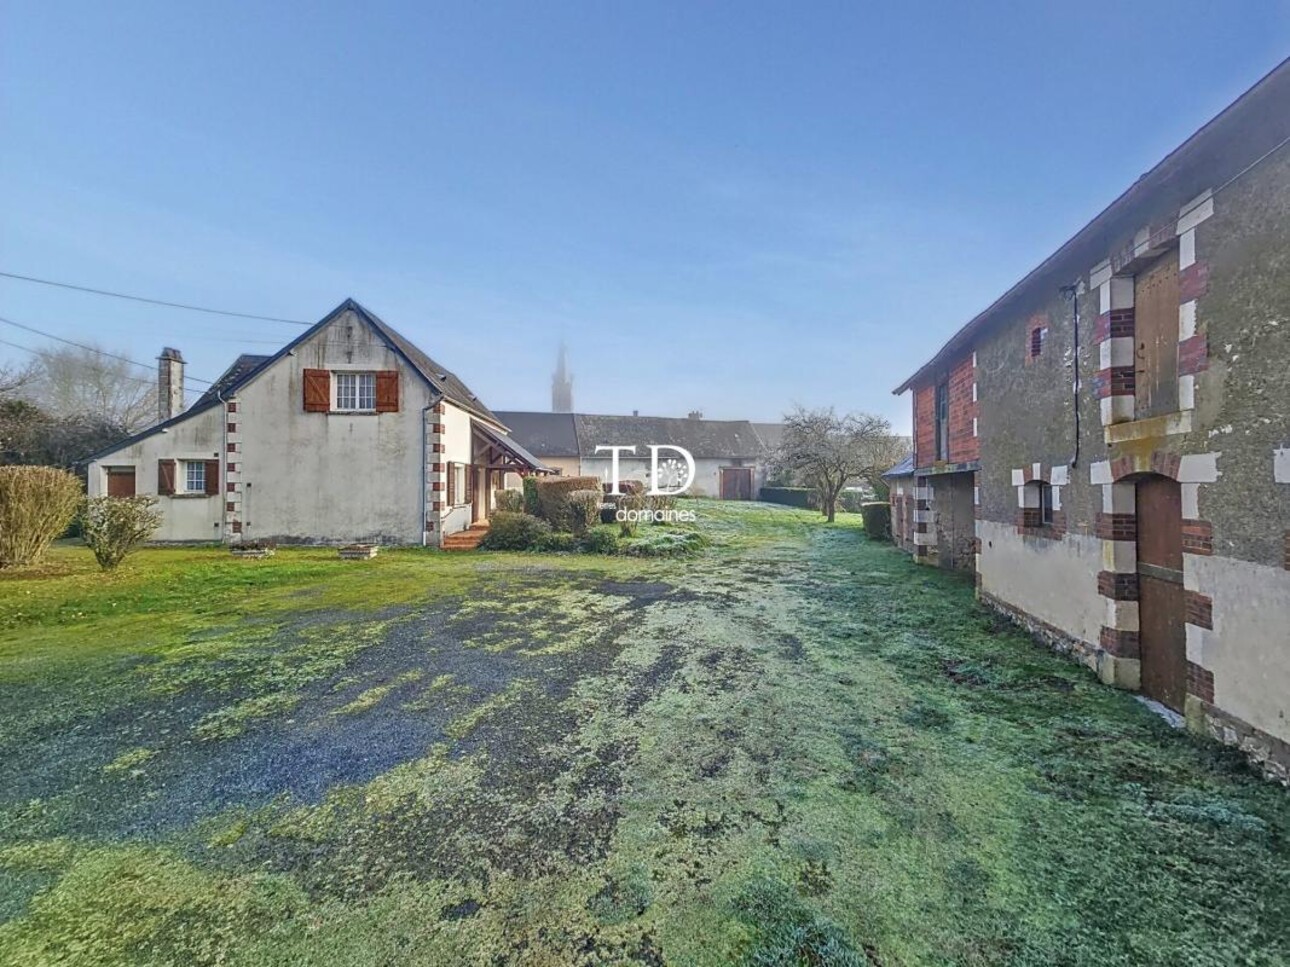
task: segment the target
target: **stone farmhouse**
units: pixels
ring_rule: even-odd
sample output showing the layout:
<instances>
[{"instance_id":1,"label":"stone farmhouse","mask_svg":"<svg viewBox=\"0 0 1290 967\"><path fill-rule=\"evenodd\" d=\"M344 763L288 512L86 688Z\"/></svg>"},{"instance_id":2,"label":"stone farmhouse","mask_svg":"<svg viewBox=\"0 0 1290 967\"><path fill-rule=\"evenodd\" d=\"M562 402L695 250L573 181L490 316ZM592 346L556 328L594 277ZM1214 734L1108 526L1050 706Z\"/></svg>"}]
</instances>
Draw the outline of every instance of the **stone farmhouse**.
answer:
<instances>
[{"instance_id":1,"label":"stone farmhouse","mask_svg":"<svg viewBox=\"0 0 1290 967\"><path fill-rule=\"evenodd\" d=\"M636 454L620 454L620 479L644 481L650 469L650 444L684 447L695 461L695 476L689 494L739 500L756 500L765 481L777 426L739 421L704 420L697 411L684 418L602 415L577 413L501 411L497 415L513 432L513 438L547 465L567 475L590 475L608 482L611 471L611 453L596 451L597 446L635 445ZM674 451L662 450L659 455L661 471L669 469L665 464L680 459Z\"/></svg>"},{"instance_id":2,"label":"stone farmhouse","mask_svg":"<svg viewBox=\"0 0 1290 967\"><path fill-rule=\"evenodd\" d=\"M242 355L190 408L183 410L183 356L166 349L159 361L160 423L90 458L87 483L90 495L158 494L164 519L156 538L165 541L363 542L440 545L444 538L486 519L507 472L551 472L508 434L507 427L461 380L351 298L271 356Z\"/></svg>"},{"instance_id":3,"label":"stone farmhouse","mask_svg":"<svg viewBox=\"0 0 1290 967\"><path fill-rule=\"evenodd\" d=\"M1184 715L1188 725L1243 749L1270 774L1286 782L1290 768L1290 64L1287 60L1143 176L1054 253L966 325L894 392L911 392L916 445L913 463L891 473L896 539L922 562L974 571L980 598L1095 669L1105 683L1137 691Z\"/></svg>"}]
</instances>

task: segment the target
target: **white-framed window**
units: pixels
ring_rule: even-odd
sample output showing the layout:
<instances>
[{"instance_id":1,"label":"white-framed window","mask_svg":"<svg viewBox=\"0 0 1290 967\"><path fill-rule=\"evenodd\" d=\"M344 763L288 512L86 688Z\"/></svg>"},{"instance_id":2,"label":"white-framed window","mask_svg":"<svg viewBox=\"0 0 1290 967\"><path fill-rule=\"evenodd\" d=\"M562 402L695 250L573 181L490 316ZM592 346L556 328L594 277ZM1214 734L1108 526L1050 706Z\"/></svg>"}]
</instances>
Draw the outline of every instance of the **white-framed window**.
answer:
<instances>
[{"instance_id":1,"label":"white-framed window","mask_svg":"<svg viewBox=\"0 0 1290 967\"><path fill-rule=\"evenodd\" d=\"M449 465L451 477L450 482L450 505L455 506L461 506L470 502L470 496L468 488L467 465L460 463L453 463Z\"/></svg>"},{"instance_id":2,"label":"white-framed window","mask_svg":"<svg viewBox=\"0 0 1290 967\"><path fill-rule=\"evenodd\" d=\"M182 461L183 469L183 485L185 493L206 493L206 464L204 460Z\"/></svg>"},{"instance_id":3,"label":"white-framed window","mask_svg":"<svg viewBox=\"0 0 1290 967\"><path fill-rule=\"evenodd\" d=\"M376 409L376 373L366 372L335 372L336 400L335 410L340 411L371 411Z\"/></svg>"}]
</instances>

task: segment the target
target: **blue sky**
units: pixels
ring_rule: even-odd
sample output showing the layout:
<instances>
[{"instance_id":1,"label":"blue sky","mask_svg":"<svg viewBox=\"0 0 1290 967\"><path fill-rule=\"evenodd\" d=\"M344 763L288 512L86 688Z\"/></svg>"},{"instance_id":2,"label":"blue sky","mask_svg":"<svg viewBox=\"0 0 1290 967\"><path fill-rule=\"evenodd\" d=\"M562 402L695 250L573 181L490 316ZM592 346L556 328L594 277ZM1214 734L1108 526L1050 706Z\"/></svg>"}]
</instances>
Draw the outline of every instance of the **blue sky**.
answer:
<instances>
[{"instance_id":1,"label":"blue sky","mask_svg":"<svg viewBox=\"0 0 1290 967\"><path fill-rule=\"evenodd\" d=\"M0 269L155 297L312 320L352 295L454 370L494 409L546 409L557 341L568 341L578 409L772 420L795 402L882 413L907 430L909 405L889 392L956 329L1290 51L1290 5L1241 3L1239 18L1208 2L1129 4L594 3L320 4L290 12L250 4L0 3ZM271 351L299 329L178 312L0 280L0 315L73 338L91 338L148 363L164 343L181 347L195 376L214 378L238 351ZM0 324L0 338L39 348L43 341Z\"/></svg>"}]
</instances>

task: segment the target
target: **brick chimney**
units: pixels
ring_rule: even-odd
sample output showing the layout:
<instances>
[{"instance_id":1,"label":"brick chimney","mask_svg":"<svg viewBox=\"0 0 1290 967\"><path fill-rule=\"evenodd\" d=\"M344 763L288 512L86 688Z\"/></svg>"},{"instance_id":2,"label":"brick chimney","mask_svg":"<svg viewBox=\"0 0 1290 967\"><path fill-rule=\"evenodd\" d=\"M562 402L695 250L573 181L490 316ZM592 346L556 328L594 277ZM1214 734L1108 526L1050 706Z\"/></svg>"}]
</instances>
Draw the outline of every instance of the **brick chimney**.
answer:
<instances>
[{"instance_id":1,"label":"brick chimney","mask_svg":"<svg viewBox=\"0 0 1290 967\"><path fill-rule=\"evenodd\" d=\"M160 421L166 421L180 414L184 409L184 376L185 362L179 350L171 347L165 347L158 358L158 415Z\"/></svg>"}]
</instances>

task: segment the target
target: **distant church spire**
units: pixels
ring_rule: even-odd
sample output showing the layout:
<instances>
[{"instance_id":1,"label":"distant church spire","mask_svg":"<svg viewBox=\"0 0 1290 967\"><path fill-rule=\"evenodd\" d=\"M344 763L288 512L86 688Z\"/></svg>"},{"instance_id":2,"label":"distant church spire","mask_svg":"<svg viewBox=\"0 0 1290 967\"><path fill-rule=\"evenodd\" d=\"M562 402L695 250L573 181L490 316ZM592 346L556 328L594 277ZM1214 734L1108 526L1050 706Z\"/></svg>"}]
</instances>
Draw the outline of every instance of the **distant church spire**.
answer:
<instances>
[{"instance_id":1,"label":"distant church spire","mask_svg":"<svg viewBox=\"0 0 1290 967\"><path fill-rule=\"evenodd\" d=\"M573 412L572 380L572 374L567 372L566 346L562 341L559 348L556 370L552 379L552 412Z\"/></svg>"}]
</instances>

